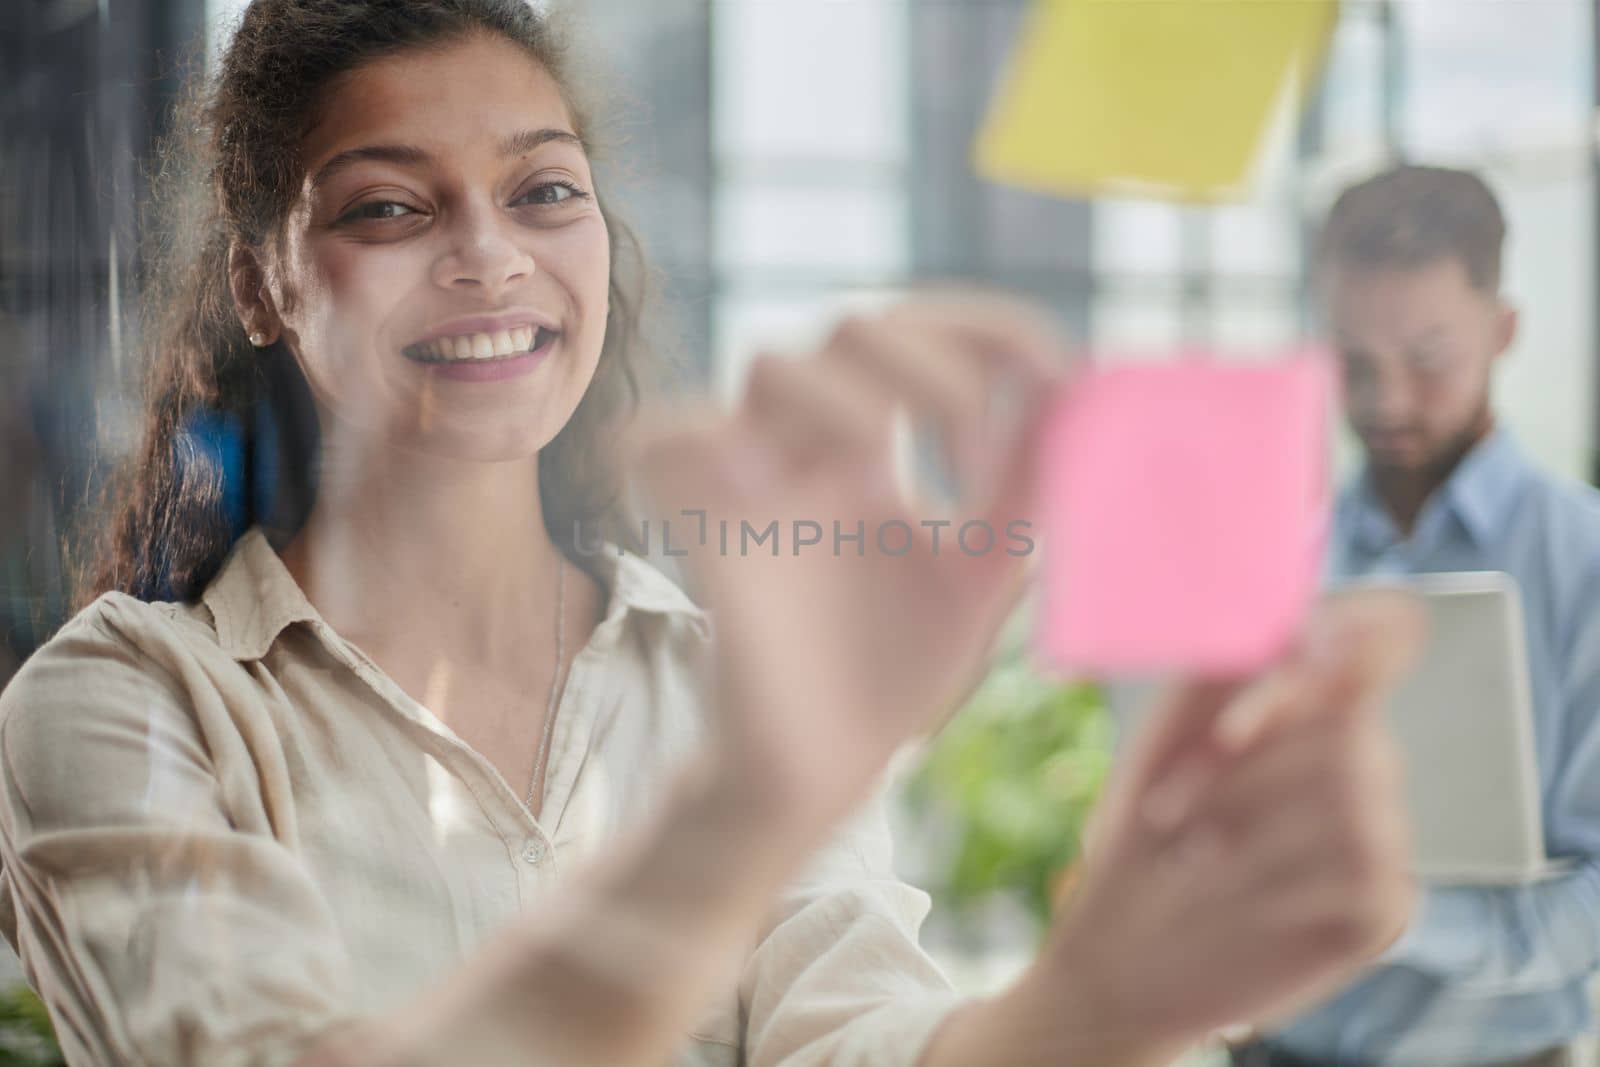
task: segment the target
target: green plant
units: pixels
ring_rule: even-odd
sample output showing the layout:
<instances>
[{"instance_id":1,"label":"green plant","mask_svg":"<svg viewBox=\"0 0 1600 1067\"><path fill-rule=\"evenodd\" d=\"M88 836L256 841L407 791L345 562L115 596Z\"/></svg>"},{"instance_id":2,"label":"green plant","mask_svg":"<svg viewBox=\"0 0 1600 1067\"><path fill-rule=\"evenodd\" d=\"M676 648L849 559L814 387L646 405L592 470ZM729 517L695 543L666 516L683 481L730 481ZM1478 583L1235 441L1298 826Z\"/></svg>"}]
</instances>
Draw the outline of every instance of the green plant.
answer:
<instances>
[{"instance_id":1,"label":"green plant","mask_svg":"<svg viewBox=\"0 0 1600 1067\"><path fill-rule=\"evenodd\" d=\"M1044 677L1029 666L1022 641L1013 639L998 663L964 707L934 741L923 762L908 781L904 796L912 821L937 841L940 859L928 889L957 922L995 894L1017 895L1042 931L1050 916L1056 882L1077 858L1087 814L1098 795L1111 760L1113 741L1111 724L1099 688L1086 683L1064 683Z\"/></svg>"},{"instance_id":2,"label":"green plant","mask_svg":"<svg viewBox=\"0 0 1600 1067\"><path fill-rule=\"evenodd\" d=\"M28 985L19 983L0 990L0 1067L65 1067L65 1061L59 1048L48 1013L42 1002Z\"/></svg>"}]
</instances>

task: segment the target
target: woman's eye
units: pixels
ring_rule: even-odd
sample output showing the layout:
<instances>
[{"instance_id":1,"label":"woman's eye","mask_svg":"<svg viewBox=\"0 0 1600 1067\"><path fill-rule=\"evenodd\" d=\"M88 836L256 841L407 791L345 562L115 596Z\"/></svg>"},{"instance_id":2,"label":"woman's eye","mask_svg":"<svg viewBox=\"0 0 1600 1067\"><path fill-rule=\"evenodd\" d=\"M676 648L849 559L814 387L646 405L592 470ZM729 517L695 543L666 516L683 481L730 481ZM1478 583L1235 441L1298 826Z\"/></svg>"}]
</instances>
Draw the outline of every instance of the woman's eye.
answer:
<instances>
[{"instance_id":1,"label":"woman's eye","mask_svg":"<svg viewBox=\"0 0 1600 1067\"><path fill-rule=\"evenodd\" d=\"M372 201L357 206L345 215L344 219L349 221L390 219L402 217L402 213L415 213L413 209L401 203L392 201Z\"/></svg>"},{"instance_id":2,"label":"woman's eye","mask_svg":"<svg viewBox=\"0 0 1600 1067\"><path fill-rule=\"evenodd\" d=\"M528 202L539 205L554 205L587 195L570 182L548 182L533 186L515 202Z\"/></svg>"}]
</instances>

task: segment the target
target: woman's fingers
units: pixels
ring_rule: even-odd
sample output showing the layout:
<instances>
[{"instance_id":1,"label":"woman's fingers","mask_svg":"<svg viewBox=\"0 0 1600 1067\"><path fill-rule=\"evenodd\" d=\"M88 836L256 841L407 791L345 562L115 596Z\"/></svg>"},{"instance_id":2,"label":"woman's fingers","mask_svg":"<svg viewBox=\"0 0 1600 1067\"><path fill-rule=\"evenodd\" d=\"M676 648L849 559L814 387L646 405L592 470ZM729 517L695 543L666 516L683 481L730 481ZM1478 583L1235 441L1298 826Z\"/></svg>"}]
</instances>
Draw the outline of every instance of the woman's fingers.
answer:
<instances>
[{"instance_id":1,"label":"woman's fingers","mask_svg":"<svg viewBox=\"0 0 1600 1067\"><path fill-rule=\"evenodd\" d=\"M1039 418L1067 374L1067 344L1037 310L1013 300L970 295L908 301L876 316L854 316L841 323L822 350L823 361L857 372L851 377L859 386L879 392L884 402L935 428L967 498L980 495L989 506L1006 497L1006 510L1020 513L1032 484ZM974 514L984 507L970 504L960 509Z\"/></svg>"},{"instance_id":2,"label":"woman's fingers","mask_svg":"<svg viewBox=\"0 0 1600 1067\"><path fill-rule=\"evenodd\" d=\"M1243 758L1230 762L1210 788L1193 803L1187 817L1195 823L1207 822L1244 837L1274 820L1304 818L1309 824L1331 813L1331 807L1379 804L1400 797L1402 776L1399 754L1389 737L1377 724L1353 724L1330 716L1284 733Z\"/></svg>"},{"instance_id":3,"label":"woman's fingers","mask_svg":"<svg viewBox=\"0 0 1600 1067\"><path fill-rule=\"evenodd\" d=\"M762 354L752 363L742 404L731 413L706 402L657 407L639 415L622 441L623 460L653 502L656 514L671 515L684 509L726 514L781 503L794 504L794 484L820 466L832 466L857 475L879 467L887 480L890 413L878 397L824 370L813 360Z\"/></svg>"},{"instance_id":4,"label":"woman's fingers","mask_svg":"<svg viewBox=\"0 0 1600 1067\"><path fill-rule=\"evenodd\" d=\"M914 316L920 327L954 339L976 364L984 381L985 417L964 441L951 441L969 490L976 489L980 497L967 508L998 528L1016 519L1032 519L1043 435L1054 410L1083 364L1060 326L1035 305L995 294L951 292L925 295L891 311L886 317L891 326Z\"/></svg>"},{"instance_id":5,"label":"woman's fingers","mask_svg":"<svg viewBox=\"0 0 1600 1067\"><path fill-rule=\"evenodd\" d=\"M1203 680L1187 683L1168 693L1143 730L1121 772L1109 786L1107 803L1127 806L1155 833L1173 833L1209 805L1237 806L1239 798L1267 792L1267 786L1253 784L1255 777L1275 775L1279 762L1290 759L1271 747L1277 737L1304 738L1283 751L1301 753L1292 758L1329 765L1326 751L1318 755L1316 741L1356 727L1340 720L1374 718L1387 690L1399 681L1421 648L1422 612L1414 597L1400 591L1372 590L1330 597L1319 606L1298 649L1285 662L1252 682ZM1262 760L1252 758L1263 745L1268 749Z\"/></svg>"},{"instance_id":6,"label":"woman's fingers","mask_svg":"<svg viewBox=\"0 0 1600 1067\"><path fill-rule=\"evenodd\" d=\"M1233 682L1198 680L1181 684L1161 695L1111 776L1097 805L1098 846L1111 851L1145 837L1151 829L1161 831L1177 825L1210 779L1194 781L1194 775L1210 775L1205 760L1201 759L1215 720L1237 695L1239 685ZM1173 775L1180 765L1194 766L1196 771Z\"/></svg>"},{"instance_id":7,"label":"woman's fingers","mask_svg":"<svg viewBox=\"0 0 1600 1067\"><path fill-rule=\"evenodd\" d=\"M1410 829L1404 810L1400 756L1379 718L1358 715L1321 715L1275 731L1246 753L1226 762L1226 769L1193 804L1181 826L1172 829L1163 853L1176 858L1192 840L1207 843L1208 872L1189 872L1195 906L1248 900L1260 930L1305 934L1310 942L1356 954L1376 949L1402 925L1413 900Z\"/></svg>"},{"instance_id":8,"label":"woman's fingers","mask_svg":"<svg viewBox=\"0 0 1600 1067\"><path fill-rule=\"evenodd\" d=\"M1070 360L1071 344L1061 329L1036 306L1017 299L988 293L952 292L916 297L887 311L884 318L891 325L910 318L926 326L961 339L982 361L1006 368L1035 385L1044 385L1070 373L1074 368Z\"/></svg>"},{"instance_id":9,"label":"woman's fingers","mask_svg":"<svg viewBox=\"0 0 1600 1067\"><path fill-rule=\"evenodd\" d=\"M854 316L841 321L820 353L823 362L875 394L893 408L903 410L916 421L931 423L937 430L963 484L975 473L977 453L984 436L988 414L986 398L989 387L976 361L962 353L952 337L936 331L918 320L904 317L891 324L887 317Z\"/></svg>"},{"instance_id":10,"label":"woman's fingers","mask_svg":"<svg viewBox=\"0 0 1600 1067\"><path fill-rule=\"evenodd\" d=\"M1370 589L1331 594L1318 603L1301 641L1284 666L1244 692L1215 724L1214 741L1223 752L1240 752L1264 734L1312 715L1375 713L1386 693L1402 679L1420 652L1425 631L1424 615L1419 598L1407 591Z\"/></svg>"},{"instance_id":11,"label":"woman's fingers","mask_svg":"<svg viewBox=\"0 0 1600 1067\"><path fill-rule=\"evenodd\" d=\"M1399 814L1397 796L1381 794L1340 804L1338 797L1325 801L1319 810L1307 803L1281 818L1267 820L1245 841L1225 851L1228 879L1217 886L1218 897L1253 900L1257 925L1264 937L1301 935L1312 946L1352 961L1380 953L1404 928L1417 904L1418 888L1412 872L1410 824Z\"/></svg>"},{"instance_id":12,"label":"woman's fingers","mask_svg":"<svg viewBox=\"0 0 1600 1067\"><path fill-rule=\"evenodd\" d=\"M984 380L974 359L963 358L952 337L919 320L905 315L876 317L853 316L840 321L821 351L822 359L856 371L864 385L876 389L889 401L901 403L953 430L979 423L984 415L983 392Z\"/></svg>"},{"instance_id":13,"label":"woman's fingers","mask_svg":"<svg viewBox=\"0 0 1600 1067\"><path fill-rule=\"evenodd\" d=\"M750 431L767 436L793 473L801 473L823 462L838 461L851 466L864 462L889 463L893 410L887 398L862 387L853 375L824 365L820 360L762 354L751 364L741 417Z\"/></svg>"},{"instance_id":14,"label":"woman's fingers","mask_svg":"<svg viewBox=\"0 0 1600 1067\"><path fill-rule=\"evenodd\" d=\"M1242 875L1264 884L1316 877L1329 868L1357 878L1398 861L1403 868L1409 846L1409 825L1402 809L1403 794L1400 760L1392 742L1376 724L1306 731L1305 737L1266 748L1219 780L1215 789L1194 809L1190 823L1215 828L1225 837L1231 860Z\"/></svg>"},{"instance_id":15,"label":"woman's fingers","mask_svg":"<svg viewBox=\"0 0 1600 1067\"><path fill-rule=\"evenodd\" d=\"M1303 652L1281 668L1232 694L1221 706L1209 705L1212 716L1194 715L1187 729L1172 729L1164 754L1165 765L1155 769L1141 809L1152 830L1171 832L1186 823L1203 821L1242 827L1287 808L1296 809L1305 798L1353 792L1363 803L1398 796L1399 763L1378 715L1385 694L1413 660L1421 641L1421 610L1410 595L1366 592L1330 600L1313 620Z\"/></svg>"},{"instance_id":16,"label":"woman's fingers","mask_svg":"<svg viewBox=\"0 0 1600 1067\"><path fill-rule=\"evenodd\" d=\"M681 435L663 443L659 457L637 448L632 453L642 468L660 474L665 458L700 452L716 469L774 471L780 475L801 475L826 464L857 474L867 467L874 478L892 479L895 418L901 413L936 428L967 487L978 487L989 502L1007 496L1003 522L1022 517L1031 488L1039 409L1063 376L1065 344L1038 311L1015 301L977 295L910 302L875 316L854 316L843 321L817 353L801 357L759 356L751 366L742 400L729 425L702 412L698 440L687 416L676 415ZM717 434L759 444L748 456L710 456ZM1013 401L1010 412L998 401L1009 387ZM976 516L979 509L962 504L957 511ZM659 435L659 419L650 432Z\"/></svg>"}]
</instances>

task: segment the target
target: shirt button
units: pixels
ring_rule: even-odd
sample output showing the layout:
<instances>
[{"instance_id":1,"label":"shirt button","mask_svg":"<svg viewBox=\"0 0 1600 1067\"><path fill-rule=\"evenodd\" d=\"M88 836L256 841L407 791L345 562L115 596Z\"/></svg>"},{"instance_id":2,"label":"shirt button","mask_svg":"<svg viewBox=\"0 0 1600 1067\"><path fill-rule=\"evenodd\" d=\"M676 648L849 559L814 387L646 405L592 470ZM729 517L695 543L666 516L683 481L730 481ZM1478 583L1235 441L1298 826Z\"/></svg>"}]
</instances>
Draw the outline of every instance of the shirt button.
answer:
<instances>
[{"instance_id":1,"label":"shirt button","mask_svg":"<svg viewBox=\"0 0 1600 1067\"><path fill-rule=\"evenodd\" d=\"M547 849L544 843L537 839L529 839L525 844L521 852L521 858L530 865L535 865L541 862L545 857Z\"/></svg>"}]
</instances>

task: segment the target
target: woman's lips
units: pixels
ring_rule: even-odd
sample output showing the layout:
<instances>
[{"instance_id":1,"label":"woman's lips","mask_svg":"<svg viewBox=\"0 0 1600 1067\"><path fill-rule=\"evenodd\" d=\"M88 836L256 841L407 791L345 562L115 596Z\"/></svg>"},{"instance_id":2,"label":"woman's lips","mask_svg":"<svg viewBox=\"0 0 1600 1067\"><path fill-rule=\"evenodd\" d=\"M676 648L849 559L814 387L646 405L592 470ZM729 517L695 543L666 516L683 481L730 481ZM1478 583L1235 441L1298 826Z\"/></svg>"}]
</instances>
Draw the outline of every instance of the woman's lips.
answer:
<instances>
[{"instance_id":1,"label":"woman's lips","mask_svg":"<svg viewBox=\"0 0 1600 1067\"><path fill-rule=\"evenodd\" d=\"M539 336L537 347L525 352L487 358L434 361L415 360L430 377L467 382L492 382L523 376L535 370L552 352L561 335L546 331Z\"/></svg>"},{"instance_id":2,"label":"woman's lips","mask_svg":"<svg viewBox=\"0 0 1600 1067\"><path fill-rule=\"evenodd\" d=\"M538 348L560 331L540 325L503 330L461 334L417 342L402 348L402 354L412 360L424 363L505 358Z\"/></svg>"}]
</instances>

